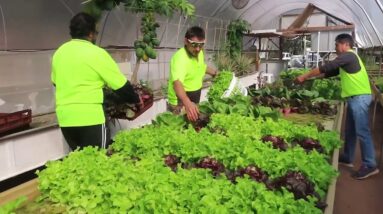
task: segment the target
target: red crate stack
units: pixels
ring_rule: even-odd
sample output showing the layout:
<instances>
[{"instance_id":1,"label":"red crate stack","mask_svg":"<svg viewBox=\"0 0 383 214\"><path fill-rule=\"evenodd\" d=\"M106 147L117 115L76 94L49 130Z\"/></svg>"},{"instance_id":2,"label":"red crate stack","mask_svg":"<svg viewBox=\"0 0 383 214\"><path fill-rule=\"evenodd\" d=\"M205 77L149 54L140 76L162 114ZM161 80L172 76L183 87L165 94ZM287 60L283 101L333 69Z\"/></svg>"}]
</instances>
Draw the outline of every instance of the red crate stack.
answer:
<instances>
[{"instance_id":1,"label":"red crate stack","mask_svg":"<svg viewBox=\"0 0 383 214\"><path fill-rule=\"evenodd\" d=\"M11 113L0 113L0 135L2 135L8 132L24 127L28 127L32 120L32 113L31 109L25 109L27 110L23 110Z\"/></svg>"}]
</instances>

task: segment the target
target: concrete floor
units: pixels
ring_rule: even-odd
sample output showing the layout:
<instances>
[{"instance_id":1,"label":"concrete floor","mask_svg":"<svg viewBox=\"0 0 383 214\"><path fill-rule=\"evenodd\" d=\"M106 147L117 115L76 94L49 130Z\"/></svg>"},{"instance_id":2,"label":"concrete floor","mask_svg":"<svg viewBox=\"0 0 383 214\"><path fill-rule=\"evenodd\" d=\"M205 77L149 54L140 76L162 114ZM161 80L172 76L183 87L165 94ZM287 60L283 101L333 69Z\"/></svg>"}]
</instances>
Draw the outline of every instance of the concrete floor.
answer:
<instances>
[{"instance_id":1,"label":"concrete floor","mask_svg":"<svg viewBox=\"0 0 383 214\"><path fill-rule=\"evenodd\" d=\"M357 170L361 164L361 158L359 146L358 145L354 165L355 165L354 169L339 165L340 176L338 178L336 187L336 191L334 209L334 214L383 214L383 160L380 166L380 173L364 180L356 180L351 177L352 170ZM375 145L376 157L378 162L381 154L381 146L383 142L383 109L378 103L375 125L372 129L371 128ZM372 119L372 110L370 116Z\"/></svg>"}]
</instances>

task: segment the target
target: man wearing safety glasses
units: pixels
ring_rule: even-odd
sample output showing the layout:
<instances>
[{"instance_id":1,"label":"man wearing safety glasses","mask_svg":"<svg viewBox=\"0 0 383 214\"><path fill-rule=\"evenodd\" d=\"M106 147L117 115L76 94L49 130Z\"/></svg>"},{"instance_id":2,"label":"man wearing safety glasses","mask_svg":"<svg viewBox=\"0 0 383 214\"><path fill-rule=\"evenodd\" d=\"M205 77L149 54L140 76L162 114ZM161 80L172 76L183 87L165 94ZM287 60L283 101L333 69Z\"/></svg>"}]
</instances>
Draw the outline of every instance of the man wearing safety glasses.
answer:
<instances>
[{"instance_id":1,"label":"man wearing safety glasses","mask_svg":"<svg viewBox=\"0 0 383 214\"><path fill-rule=\"evenodd\" d=\"M170 64L170 71L168 87L168 110L176 114L180 113L182 108L184 107L189 120L194 121L198 120L199 111L197 105L200 100L201 91L204 75L208 74L214 77L217 73L217 71L207 66L204 60L204 54L203 49L205 42L205 33L203 29L197 26L195 26L188 29L185 35L185 41L184 39L185 46L177 51L172 57Z\"/></svg>"}]
</instances>

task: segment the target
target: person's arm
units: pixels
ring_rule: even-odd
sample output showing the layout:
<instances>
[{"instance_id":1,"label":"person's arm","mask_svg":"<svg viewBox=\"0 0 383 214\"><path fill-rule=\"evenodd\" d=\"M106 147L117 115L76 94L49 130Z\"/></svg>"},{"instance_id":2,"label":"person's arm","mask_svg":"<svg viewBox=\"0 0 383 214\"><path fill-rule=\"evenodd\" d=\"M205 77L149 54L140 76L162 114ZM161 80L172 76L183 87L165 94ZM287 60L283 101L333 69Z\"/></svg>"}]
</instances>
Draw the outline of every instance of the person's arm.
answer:
<instances>
[{"instance_id":1,"label":"person's arm","mask_svg":"<svg viewBox=\"0 0 383 214\"><path fill-rule=\"evenodd\" d=\"M129 81L125 81L127 82L120 88L116 90L112 90L121 97L125 102L130 103L140 103L141 101L140 97L139 96L135 91L133 87L130 83Z\"/></svg>"},{"instance_id":2,"label":"person's arm","mask_svg":"<svg viewBox=\"0 0 383 214\"><path fill-rule=\"evenodd\" d=\"M97 63L94 64L94 69L100 76L109 88L111 88L114 92L118 94L123 101L129 103L142 103L141 99L137 93L134 90L131 84L121 72L118 66L111 56L104 50L97 49L100 51L96 56L98 57L94 59Z\"/></svg>"},{"instance_id":3,"label":"person's arm","mask_svg":"<svg viewBox=\"0 0 383 214\"><path fill-rule=\"evenodd\" d=\"M324 65L314 69L306 73L301 75L296 78L296 82L301 83L310 78L320 76L318 75L324 74L325 77L330 77L335 76L339 74L339 68L345 68L346 72L352 73L356 72L361 69L357 58L355 54L351 52L347 52L338 56L337 58L330 62Z\"/></svg>"},{"instance_id":4,"label":"person's arm","mask_svg":"<svg viewBox=\"0 0 383 214\"><path fill-rule=\"evenodd\" d=\"M321 73L319 69L320 68L316 68L312 69L312 70L301 75L296 78L296 82L301 83L310 78L315 77L320 75Z\"/></svg>"},{"instance_id":5,"label":"person's arm","mask_svg":"<svg viewBox=\"0 0 383 214\"><path fill-rule=\"evenodd\" d=\"M190 100L185 91L183 85L181 81L177 80L176 79L173 83L173 85L176 95L181 101L185 108L187 115L187 116L190 121L195 121L198 119L199 115L199 111L197 105Z\"/></svg>"},{"instance_id":6,"label":"person's arm","mask_svg":"<svg viewBox=\"0 0 383 214\"><path fill-rule=\"evenodd\" d=\"M328 78L333 77L339 75L339 68L332 70L326 70L328 71L321 70L321 67L320 69L321 73L324 78Z\"/></svg>"},{"instance_id":7,"label":"person's arm","mask_svg":"<svg viewBox=\"0 0 383 214\"><path fill-rule=\"evenodd\" d=\"M352 52L346 52L337 57L336 59L320 67L321 74L322 73L324 73L326 78L335 76L339 75L340 70L338 69L342 68L346 72L351 74L354 73L358 72L361 68L359 62L359 60L356 54Z\"/></svg>"},{"instance_id":8,"label":"person's arm","mask_svg":"<svg viewBox=\"0 0 383 214\"><path fill-rule=\"evenodd\" d=\"M213 77L217 77L215 76L219 73L218 72L217 70L212 68L208 66L207 66L206 70L206 74L208 74Z\"/></svg>"}]
</instances>

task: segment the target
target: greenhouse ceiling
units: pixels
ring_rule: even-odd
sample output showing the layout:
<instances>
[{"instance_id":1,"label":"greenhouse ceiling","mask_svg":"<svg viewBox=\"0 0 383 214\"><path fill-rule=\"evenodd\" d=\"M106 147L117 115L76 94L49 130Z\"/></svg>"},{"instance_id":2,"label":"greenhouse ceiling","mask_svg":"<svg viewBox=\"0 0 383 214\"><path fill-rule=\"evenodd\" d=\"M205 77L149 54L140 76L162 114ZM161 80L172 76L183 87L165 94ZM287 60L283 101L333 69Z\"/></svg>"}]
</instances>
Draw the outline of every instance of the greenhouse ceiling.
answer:
<instances>
[{"instance_id":1,"label":"greenhouse ceiling","mask_svg":"<svg viewBox=\"0 0 383 214\"><path fill-rule=\"evenodd\" d=\"M355 25L355 33L357 41L361 47L370 47L383 46L383 24L381 23L383 19L383 0L190 0L188 1L196 7L196 14L199 19L225 20L226 22L231 19L241 18L250 22L253 30L274 29L278 28L280 17L292 11L302 10L310 3L325 12ZM18 0L0 0L0 50L25 49L44 49L55 48L64 40L69 38L67 31L68 20L76 13L81 11L83 0L36 0L32 1ZM129 28L129 18L118 19L120 27ZM120 32L121 36L126 35L132 36L135 33L129 32ZM117 41L117 45L124 42ZM136 29L134 25L130 28Z\"/></svg>"},{"instance_id":2,"label":"greenhouse ceiling","mask_svg":"<svg viewBox=\"0 0 383 214\"><path fill-rule=\"evenodd\" d=\"M353 23L356 29L355 32L359 44L364 47L383 46L383 24L381 23L383 19L383 0L219 0L193 0L191 1L196 7L197 13L206 16L210 16L222 18L228 17L235 18L239 17L248 21L252 24L252 29L269 29L275 19L288 12L293 10L305 8L310 3L326 12L346 21ZM232 6L236 4L244 7L241 9L236 9Z\"/></svg>"}]
</instances>

